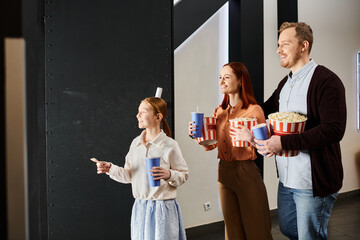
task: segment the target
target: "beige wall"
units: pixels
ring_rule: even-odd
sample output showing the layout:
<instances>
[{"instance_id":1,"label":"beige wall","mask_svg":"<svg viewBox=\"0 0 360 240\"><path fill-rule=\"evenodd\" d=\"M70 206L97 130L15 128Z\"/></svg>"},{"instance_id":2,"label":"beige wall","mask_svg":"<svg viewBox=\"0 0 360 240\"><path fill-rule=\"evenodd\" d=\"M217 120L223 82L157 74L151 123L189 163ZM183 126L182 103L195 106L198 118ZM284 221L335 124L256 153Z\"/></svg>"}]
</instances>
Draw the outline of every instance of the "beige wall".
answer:
<instances>
[{"instance_id":1,"label":"beige wall","mask_svg":"<svg viewBox=\"0 0 360 240\"><path fill-rule=\"evenodd\" d=\"M6 130L6 160L7 208L8 240L24 239L28 239L28 224L27 187L27 172L26 139L26 120L25 111L26 107L25 100L25 43L23 39L10 38L6 38L4 42L5 50L5 92Z\"/></svg>"},{"instance_id":2,"label":"beige wall","mask_svg":"<svg viewBox=\"0 0 360 240\"><path fill-rule=\"evenodd\" d=\"M347 111L347 126L345 135L341 143L344 171L344 180L341 192L346 192L360 188L360 133L356 131L356 74L357 70L356 63L356 55L360 48L360 0L345 0L341 1L333 0L323 0L319 1L301 0L299 6L299 20L310 23L315 34L312 56L318 64L325 65L337 74L342 80L345 86L346 91Z\"/></svg>"},{"instance_id":3,"label":"beige wall","mask_svg":"<svg viewBox=\"0 0 360 240\"><path fill-rule=\"evenodd\" d=\"M360 1L356 0L347 0L343 1L331 0L319 0L315 1L307 0L302 0L298 2L298 20L306 22L312 27L314 34L314 42L311 56L316 62L329 68L337 74L343 81L346 91L346 95L348 116L346 133L341 143L344 171L344 180L341 192L345 192L355 190L360 188L360 134L356 129L356 54L360 49L360 17L359 13L360 7ZM265 83L264 86L264 98L267 99L276 87L281 78L287 74L287 71L281 68L279 64L279 59L276 53L277 43L277 0L266 0L264 3L264 74ZM274 158L265 161L265 182L268 192L270 205L271 209L276 208L276 197L277 191L276 186L278 182L275 172Z\"/></svg>"},{"instance_id":4,"label":"beige wall","mask_svg":"<svg viewBox=\"0 0 360 240\"><path fill-rule=\"evenodd\" d=\"M218 106L220 94L218 84L218 76L222 65L226 63L228 58L227 53L228 46L227 39L227 13L228 9L226 5L215 14L202 26L180 46L175 51L174 57L175 83L175 131L176 139L179 143L180 147L190 169L190 177L187 183L186 183L178 189L178 197L182 210L186 227L191 227L223 220L220 207L217 186L217 150L206 152L192 140L188 137L188 124L192 111L196 111L197 105L200 111L204 112L206 116L211 116L214 108ZM211 210L204 212L203 203L210 201L212 206Z\"/></svg>"}]
</instances>

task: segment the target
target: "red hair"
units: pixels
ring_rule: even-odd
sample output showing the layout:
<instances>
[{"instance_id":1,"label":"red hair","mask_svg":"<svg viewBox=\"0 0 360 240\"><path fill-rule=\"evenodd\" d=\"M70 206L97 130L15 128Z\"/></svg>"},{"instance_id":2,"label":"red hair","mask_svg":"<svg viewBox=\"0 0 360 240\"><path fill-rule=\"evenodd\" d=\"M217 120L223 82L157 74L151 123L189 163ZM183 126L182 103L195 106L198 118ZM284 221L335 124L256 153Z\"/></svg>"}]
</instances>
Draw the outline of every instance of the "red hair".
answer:
<instances>
[{"instance_id":1,"label":"red hair","mask_svg":"<svg viewBox=\"0 0 360 240\"><path fill-rule=\"evenodd\" d=\"M143 100L151 105L154 111L155 116L156 115L159 113L161 113L163 117L161 122L161 126L160 126L168 137L172 137L171 131L168 124L166 120L167 114L167 106L166 102L162 99L157 97L150 97Z\"/></svg>"},{"instance_id":2,"label":"red hair","mask_svg":"<svg viewBox=\"0 0 360 240\"><path fill-rule=\"evenodd\" d=\"M242 100L243 104L241 108L243 109L247 109L250 104L257 104L257 102L254 95L249 73L247 69L243 63L239 62L231 62L226 64L222 67L229 66L233 71L233 72L240 81L241 79L241 87L239 88L239 92L241 100ZM222 109L226 109L229 104L229 95L225 94L221 105Z\"/></svg>"}]
</instances>

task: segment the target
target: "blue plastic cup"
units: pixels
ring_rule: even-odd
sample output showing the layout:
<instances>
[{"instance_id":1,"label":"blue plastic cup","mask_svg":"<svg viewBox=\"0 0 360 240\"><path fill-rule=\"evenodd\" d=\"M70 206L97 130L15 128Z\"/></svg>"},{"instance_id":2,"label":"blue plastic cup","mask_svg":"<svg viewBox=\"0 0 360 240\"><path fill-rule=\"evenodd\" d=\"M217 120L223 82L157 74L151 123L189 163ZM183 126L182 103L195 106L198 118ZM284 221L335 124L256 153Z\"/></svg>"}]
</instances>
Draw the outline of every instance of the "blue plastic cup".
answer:
<instances>
[{"instance_id":1,"label":"blue plastic cup","mask_svg":"<svg viewBox=\"0 0 360 240\"><path fill-rule=\"evenodd\" d=\"M191 121L195 122L194 124L196 128L197 129L191 132L196 135L192 136L195 138L200 137L202 137L202 133L203 123L204 113L192 112L191 115Z\"/></svg>"},{"instance_id":2,"label":"blue plastic cup","mask_svg":"<svg viewBox=\"0 0 360 240\"><path fill-rule=\"evenodd\" d=\"M267 140L269 138L267 130L267 126L266 123L261 123L263 124L254 125L256 126L252 127L252 130L254 134L255 139L263 140Z\"/></svg>"},{"instance_id":3,"label":"blue plastic cup","mask_svg":"<svg viewBox=\"0 0 360 240\"><path fill-rule=\"evenodd\" d=\"M160 165L160 159L159 157L157 158L146 158L146 163L148 178L150 187L156 187L160 186L160 180L154 180L154 176L151 176L152 172L149 171L154 167L159 167Z\"/></svg>"},{"instance_id":4,"label":"blue plastic cup","mask_svg":"<svg viewBox=\"0 0 360 240\"><path fill-rule=\"evenodd\" d=\"M266 123L261 123L263 124L254 125L256 126L252 127L252 131L254 135L255 139L264 140L270 139L269 138L267 128L267 127ZM262 146L261 144L258 145Z\"/></svg>"}]
</instances>

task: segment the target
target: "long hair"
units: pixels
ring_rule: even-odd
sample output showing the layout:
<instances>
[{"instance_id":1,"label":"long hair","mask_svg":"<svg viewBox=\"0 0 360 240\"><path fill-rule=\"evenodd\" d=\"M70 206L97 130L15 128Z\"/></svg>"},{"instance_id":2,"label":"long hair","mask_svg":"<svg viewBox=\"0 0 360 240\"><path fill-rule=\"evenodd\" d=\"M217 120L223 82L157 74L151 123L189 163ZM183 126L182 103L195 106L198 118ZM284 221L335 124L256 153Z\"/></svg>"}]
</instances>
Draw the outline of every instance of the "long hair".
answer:
<instances>
[{"instance_id":1,"label":"long hair","mask_svg":"<svg viewBox=\"0 0 360 240\"><path fill-rule=\"evenodd\" d=\"M243 109L247 109L250 103L251 104L257 104L257 102L254 95L249 73L247 69L243 63L239 62L231 62L226 64L222 67L229 66L233 71L233 72L240 81L241 79L241 87L239 88L239 92L241 100L242 100L243 104L241 108ZM226 109L229 103L229 96L228 94L224 94L224 98L221 105L222 109Z\"/></svg>"},{"instance_id":2,"label":"long hair","mask_svg":"<svg viewBox=\"0 0 360 240\"><path fill-rule=\"evenodd\" d=\"M162 128L163 130L168 137L172 137L171 131L168 124L166 120L167 114L167 106L166 102L162 99L157 97L150 97L143 100L144 101L145 101L151 105L154 111L155 116L156 115L160 112L163 116L160 126L161 130Z\"/></svg>"}]
</instances>

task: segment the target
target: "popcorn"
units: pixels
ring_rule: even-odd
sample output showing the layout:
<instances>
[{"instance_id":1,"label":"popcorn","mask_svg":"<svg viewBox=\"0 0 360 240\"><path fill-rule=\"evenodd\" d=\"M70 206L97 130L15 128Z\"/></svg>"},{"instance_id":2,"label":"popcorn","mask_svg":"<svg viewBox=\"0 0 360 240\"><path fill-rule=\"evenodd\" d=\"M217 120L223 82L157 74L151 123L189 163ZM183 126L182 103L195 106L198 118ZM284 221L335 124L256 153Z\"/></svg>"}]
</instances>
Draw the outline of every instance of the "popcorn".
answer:
<instances>
[{"instance_id":1,"label":"popcorn","mask_svg":"<svg viewBox=\"0 0 360 240\"><path fill-rule=\"evenodd\" d=\"M269 115L268 118L273 120L287 122L302 122L307 120L307 117L304 115L299 113L293 112L277 112Z\"/></svg>"},{"instance_id":2,"label":"popcorn","mask_svg":"<svg viewBox=\"0 0 360 240\"><path fill-rule=\"evenodd\" d=\"M256 118L249 118L243 117L245 118L237 118L229 120L231 121L251 121L255 120L256 122Z\"/></svg>"},{"instance_id":3,"label":"popcorn","mask_svg":"<svg viewBox=\"0 0 360 240\"><path fill-rule=\"evenodd\" d=\"M305 125L307 118L306 116L295 112L275 112L277 113L273 113L268 116L269 120L269 123L271 131L276 135L282 136L292 134L298 134L303 132L305 128ZM283 150L276 155L281 156L290 157L297 156L300 152L299 150Z\"/></svg>"}]
</instances>

